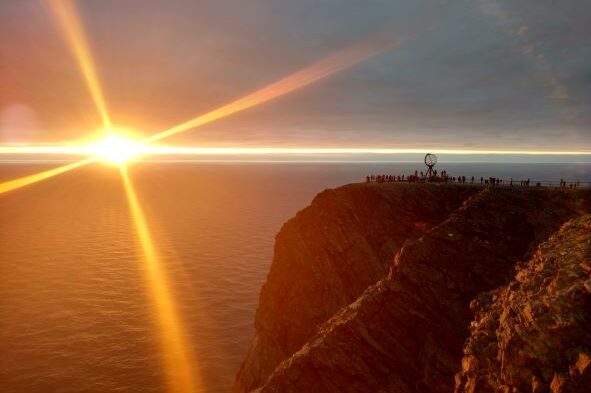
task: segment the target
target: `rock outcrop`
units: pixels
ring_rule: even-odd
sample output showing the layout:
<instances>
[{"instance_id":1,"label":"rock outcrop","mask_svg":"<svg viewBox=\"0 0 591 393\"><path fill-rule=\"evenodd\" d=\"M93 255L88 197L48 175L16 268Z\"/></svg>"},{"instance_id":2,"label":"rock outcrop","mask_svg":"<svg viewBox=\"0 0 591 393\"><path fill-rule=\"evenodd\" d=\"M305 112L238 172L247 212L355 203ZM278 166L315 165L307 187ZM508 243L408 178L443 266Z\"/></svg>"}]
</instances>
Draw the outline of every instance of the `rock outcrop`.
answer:
<instances>
[{"instance_id":1,"label":"rock outcrop","mask_svg":"<svg viewBox=\"0 0 591 393\"><path fill-rule=\"evenodd\" d=\"M586 215L567 224L555 235L539 247L536 253L528 263L520 267L516 276L507 286L479 296L471 305L477 316L471 325L469 338L465 346L461 372L456 375L456 393L519 392L545 392L560 393L591 392L591 216Z\"/></svg>"},{"instance_id":2,"label":"rock outcrop","mask_svg":"<svg viewBox=\"0 0 591 393\"><path fill-rule=\"evenodd\" d=\"M454 375L461 369L462 349L469 336L469 326L474 316L469 306L472 300L509 282L515 275L515 266L525 258L530 258L538 243L545 240L568 220L589 211L589 193L539 189L481 189L430 185L394 185L350 185L319 195L312 205L286 224L277 238L273 266L261 295L255 326L257 331L249 354L237 378L236 391L248 391L257 388L261 392L449 392L454 390ZM459 375L457 380L466 381L470 376Z\"/></svg>"},{"instance_id":3,"label":"rock outcrop","mask_svg":"<svg viewBox=\"0 0 591 393\"><path fill-rule=\"evenodd\" d=\"M478 191L477 187L443 186L426 186L417 184L375 184L353 184L320 193L309 206L286 223L276 237L274 257L270 272L262 289L255 319L255 334L248 354L237 376L235 392L247 392L261 385L280 362L299 350L316 332L318 327L342 307L352 302L369 286L387 274L394 255L407 239L416 238L445 219L471 195Z\"/></svg>"}]
</instances>

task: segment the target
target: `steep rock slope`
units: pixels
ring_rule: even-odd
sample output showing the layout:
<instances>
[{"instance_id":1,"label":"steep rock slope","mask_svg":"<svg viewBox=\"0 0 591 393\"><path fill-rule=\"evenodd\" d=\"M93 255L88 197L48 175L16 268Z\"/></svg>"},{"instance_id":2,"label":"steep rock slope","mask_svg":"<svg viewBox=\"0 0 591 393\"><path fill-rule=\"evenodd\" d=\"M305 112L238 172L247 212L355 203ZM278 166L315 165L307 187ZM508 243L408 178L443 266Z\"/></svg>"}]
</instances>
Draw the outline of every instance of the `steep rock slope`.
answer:
<instances>
[{"instance_id":1,"label":"steep rock slope","mask_svg":"<svg viewBox=\"0 0 591 393\"><path fill-rule=\"evenodd\" d=\"M469 308L470 301L479 294L507 283L514 276L514 267L518 260L529 253L536 242L545 239L566 221L588 207L588 201L582 203L578 194L552 190L486 189L471 198L447 220L430 230L417 240L410 240L398 254L388 277L367 289L359 299L336 314L296 353L277 367L261 388L260 392L353 392L368 391L407 392L449 392L454 390L454 374L459 370L463 345L467 337L472 314Z\"/></svg>"},{"instance_id":2,"label":"steep rock slope","mask_svg":"<svg viewBox=\"0 0 591 393\"><path fill-rule=\"evenodd\" d=\"M513 392L578 392L591 391L591 216L587 215L568 223L555 235L541 245L532 259L519 269L515 279L506 287L484 294L472 302L471 307L476 310L476 317L470 328L470 337L465 346L461 372L456 375L456 393Z\"/></svg>"},{"instance_id":3,"label":"steep rock slope","mask_svg":"<svg viewBox=\"0 0 591 393\"><path fill-rule=\"evenodd\" d=\"M270 272L260 294L260 300L255 319L255 333L250 350L237 376L235 392L249 391L261 385L280 362L294 353L315 333L318 327L342 307L354 301L367 287L386 275L395 253L407 239L418 237L434 225L442 221L467 198L479 189L470 187L404 184L353 184L320 193L309 206L284 225L276 239L274 257Z\"/></svg>"}]
</instances>

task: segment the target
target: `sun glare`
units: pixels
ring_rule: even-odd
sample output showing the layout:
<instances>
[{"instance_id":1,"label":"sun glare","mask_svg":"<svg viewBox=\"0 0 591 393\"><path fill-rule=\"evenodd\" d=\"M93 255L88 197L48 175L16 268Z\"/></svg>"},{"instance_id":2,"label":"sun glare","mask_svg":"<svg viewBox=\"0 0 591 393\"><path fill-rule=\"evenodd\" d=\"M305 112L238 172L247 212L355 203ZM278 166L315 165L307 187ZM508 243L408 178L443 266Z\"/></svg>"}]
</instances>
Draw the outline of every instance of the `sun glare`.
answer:
<instances>
[{"instance_id":1,"label":"sun glare","mask_svg":"<svg viewBox=\"0 0 591 393\"><path fill-rule=\"evenodd\" d=\"M114 135L111 135L93 146L92 151L95 155L103 161L116 164L122 164L138 156L142 150L142 145L129 139Z\"/></svg>"}]
</instances>

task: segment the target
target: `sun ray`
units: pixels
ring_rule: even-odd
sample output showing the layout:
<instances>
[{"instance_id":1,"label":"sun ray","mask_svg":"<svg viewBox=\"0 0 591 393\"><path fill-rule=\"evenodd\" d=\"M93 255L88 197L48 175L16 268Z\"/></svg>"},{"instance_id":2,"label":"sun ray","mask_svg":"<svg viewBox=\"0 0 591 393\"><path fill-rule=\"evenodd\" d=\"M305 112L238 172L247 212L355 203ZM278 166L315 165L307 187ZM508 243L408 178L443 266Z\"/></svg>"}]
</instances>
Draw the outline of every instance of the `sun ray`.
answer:
<instances>
[{"instance_id":1,"label":"sun ray","mask_svg":"<svg viewBox=\"0 0 591 393\"><path fill-rule=\"evenodd\" d=\"M157 141L222 118L266 102L299 89L370 58L392 48L401 43L402 39L385 41L370 41L357 44L340 51L314 64L281 79L254 92L223 106L151 136L145 139L143 143L149 143Z\"/></svg>"},{"instance_id":2,"label":"sun ray","mask_svg":"<svg viewBox=\"0 0 591 393\"><path fill-rule=\"evenodd\" d=\"M170 393L192 393L200 390L201 383L186 334L183 329L178 313L176 309L165 272L155 247L144 213L125 165L120 165L120 170L134 226L143 255L145 272L151 299L154 304L161 335L162 352L165 359L165 369Z\"/></svg>"},{"instance_id":3,"label":"sun ray","mask_svg":"<svg viewBox=\"0 0 591 393\"><path fill-rule=\"evenodd\" d=\"M41 172L0 183L0 194L1 194L26 186L40 181L45 180L81 167L96 161L96 158L90 158L79 161Z\"/></svg>"},{"instance_id":4,"label":"sun ray","mask_svg":"<svg viewBox=\"0 0 591 393\"><path fill-rule=\"evenodd\" d=\"M83 29L81 24L74 4L72 0L48 0L48 3L60 27L61 27L81 70L88 89L101 117L105 131L109 134L111 133L112 125L107 109L103 93L97 76L90 50L85 38ZM0 184L0 194L32 184L67 172L80 167L97 161L96 157L86 159L49 170L26 176L21 178L10 180Z\"/></svg>"},{"instance_id":5,"label":"sun ray","mask_svg":"<svg viewBox=\"0 0 591 393\"><path fill-rule=\"evenodd\" d=\"M72 0L49 0L50 7L58 23L61 28L81 70L88 89L100 115L103 123L104 129L110 133L112 126L101 86L98 79L92 55L85 37L84 31L75 6Z\"/></svg>"}]
</instances>

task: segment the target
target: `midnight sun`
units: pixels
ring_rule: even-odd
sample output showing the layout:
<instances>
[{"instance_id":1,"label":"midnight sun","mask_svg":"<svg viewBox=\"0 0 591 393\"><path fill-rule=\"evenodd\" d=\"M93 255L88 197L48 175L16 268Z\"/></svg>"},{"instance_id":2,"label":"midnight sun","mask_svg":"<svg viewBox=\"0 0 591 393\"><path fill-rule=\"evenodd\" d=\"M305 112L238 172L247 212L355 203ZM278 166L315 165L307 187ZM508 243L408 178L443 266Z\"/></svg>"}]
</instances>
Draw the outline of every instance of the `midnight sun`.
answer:
<instances>
[{"instance_id":1,"label":"midnight sun","mask_svg":"<svg viewBox=\"0 0 591 393\"><path fill-rule=\"evenodd\" d=\"M138 156L142 150L142 146L141 144L129 139L115 135L110 135L93 146L91 150L100 160L114 164L123 164Z\"/></svg>"}]
</instances>

